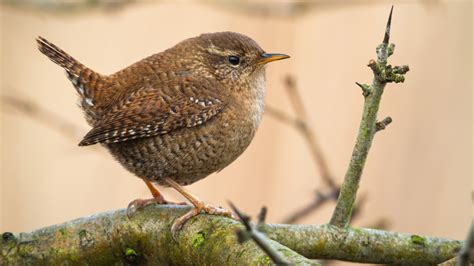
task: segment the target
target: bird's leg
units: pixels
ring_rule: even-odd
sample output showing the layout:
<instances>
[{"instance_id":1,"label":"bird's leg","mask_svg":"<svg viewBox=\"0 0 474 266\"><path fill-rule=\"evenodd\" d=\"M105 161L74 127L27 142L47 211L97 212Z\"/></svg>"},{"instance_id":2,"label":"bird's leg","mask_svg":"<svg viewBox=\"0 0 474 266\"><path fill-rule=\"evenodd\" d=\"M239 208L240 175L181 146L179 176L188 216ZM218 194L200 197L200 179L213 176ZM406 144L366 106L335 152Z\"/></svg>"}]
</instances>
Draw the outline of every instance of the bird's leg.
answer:
<instances>
[{"instance_id":1,"label":"bird's leg","mask_svg":"<svg viewBox=\"0 0 474 266\"><path fill-rule=\"evenodd\" d=\"M176 240L176 234L188 220L197 215L201 213L205 213L215 215L219 215L229 217L234 219L238 219L233 215L233 213L220 207L214 206L206 203L199 199L173 180L169 178L165 178L164 181L168 183L172 187L175 189L187 199L191 202L194 207L188 212L182 216L176 219L171 228L171 232L174 239Z\"/></svg>"},{"instance_id":2,"label":"bird's leg","mask_svg":"<svg viewBox=\"0 0 474 266\"><path fill-rule=\"evenodd\" d=\"M152 183L144 179L143 179L145 183L150 191L153 197L154 198L146 199L135 199L134 201L130 202L127 208L127 215L130 219L136 211L145 207L152 204L160 204L167 205L165 204L174 205L186 205L186 203L184 202L177 203L166 200L164 197Z\"/></svg>"}]
</instances>

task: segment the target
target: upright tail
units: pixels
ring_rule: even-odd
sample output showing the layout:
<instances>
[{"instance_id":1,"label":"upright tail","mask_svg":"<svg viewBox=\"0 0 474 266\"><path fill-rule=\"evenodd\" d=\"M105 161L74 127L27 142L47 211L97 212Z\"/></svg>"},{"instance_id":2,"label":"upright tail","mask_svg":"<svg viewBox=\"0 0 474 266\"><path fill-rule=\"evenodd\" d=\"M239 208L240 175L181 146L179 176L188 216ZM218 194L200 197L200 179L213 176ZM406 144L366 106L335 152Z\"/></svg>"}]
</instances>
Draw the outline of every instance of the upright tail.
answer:
<instances>
[{"instance_id":1,"label":"upright tail","mask_svg":"<svg viewBox=\"0 0 474 266\"><path fill-rule=\"evenodd\" d=\"M68 74L74 75L76 73L80 73L80 71L86 68L86 67L65 52L61 49L40 36L37 39L38 49L52 61L60 66L66 70Z\"/></svg>"},{"instance_id":2,"label":"upright tail","mask_svg":"<svg viewBox=\"0 0 474 266\"><path fill-rule=\"evenodd\" d=\"M91 116L96 111L94 107L95 103L100 100L101 94L101 90L104 86L106 82L106 76L101 75L85 66L58 47L42 37L37 38L38 49L52 61L65 69L67 76L74 86L81 97L81 104L87 115Z\"/></svg>"}]
</instances>

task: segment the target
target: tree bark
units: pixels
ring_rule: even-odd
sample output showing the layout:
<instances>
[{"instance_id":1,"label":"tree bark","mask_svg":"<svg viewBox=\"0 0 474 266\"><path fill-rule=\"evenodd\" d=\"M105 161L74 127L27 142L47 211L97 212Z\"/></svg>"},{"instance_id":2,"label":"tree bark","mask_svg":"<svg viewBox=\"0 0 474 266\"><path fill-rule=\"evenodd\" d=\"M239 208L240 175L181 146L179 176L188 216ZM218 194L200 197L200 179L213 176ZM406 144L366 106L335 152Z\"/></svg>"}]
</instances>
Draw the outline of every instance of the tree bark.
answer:
<instances>
[{"instance_id":1,"label":"tree bark","mask_svg":"<svg viewBox=\"0 0 474 266\"><path fill-rule=\"evenodd\" d=\"M177 242L172 239L170 228L173 220L183 214L190 207L176 206L149 206L136 214L132 219L128 219L124 209L102 213L25 233L14 234L3 233L0 248L0 265L49 264L67 263L75 265L80 264L124 264L231 265L267 265L272 263L269 258L252 240L239 245L236 238L236 230L243 227L238 222L224 217L208 215L200 215L190 220L178 234ZM310 259L333 259L373 263L424 265L443 262L455 256L461 245L461 241L388 232L379 230L351 228L343 229L328 225L317 226L311 225L275 225L264 225L263 230L271 240L270 245L283 255L288 262L300 265L311 265L317 264Z\"/></svg>"}]
</instances>

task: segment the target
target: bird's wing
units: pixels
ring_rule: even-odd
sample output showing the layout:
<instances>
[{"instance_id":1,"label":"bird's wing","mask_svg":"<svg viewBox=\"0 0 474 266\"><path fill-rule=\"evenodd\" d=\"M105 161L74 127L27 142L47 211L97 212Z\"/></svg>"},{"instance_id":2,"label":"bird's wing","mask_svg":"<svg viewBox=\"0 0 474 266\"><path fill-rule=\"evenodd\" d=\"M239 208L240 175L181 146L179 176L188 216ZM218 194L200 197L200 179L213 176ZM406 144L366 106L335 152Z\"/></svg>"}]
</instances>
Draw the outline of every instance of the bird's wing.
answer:
<instances>
[{"instance_id":1,"label":"bird's wing","mask_svg":"<svg viewBox=\"0 0 474 266\"><path fill-rule=\"evenodd\" d=\"M115 143L140 138L164 134L186 127L192 127L201 125L219 113L226 105L216 97L208 95L204 96L198 96L191 93L181 93L172 97L163 95L160 91L152 87L145 87L134 92L111 107L98 123L90 130L79 144L79 146L85 146L100 143ZM193 89L185 91L191 92Z\"/></svg>"}]
</instances>

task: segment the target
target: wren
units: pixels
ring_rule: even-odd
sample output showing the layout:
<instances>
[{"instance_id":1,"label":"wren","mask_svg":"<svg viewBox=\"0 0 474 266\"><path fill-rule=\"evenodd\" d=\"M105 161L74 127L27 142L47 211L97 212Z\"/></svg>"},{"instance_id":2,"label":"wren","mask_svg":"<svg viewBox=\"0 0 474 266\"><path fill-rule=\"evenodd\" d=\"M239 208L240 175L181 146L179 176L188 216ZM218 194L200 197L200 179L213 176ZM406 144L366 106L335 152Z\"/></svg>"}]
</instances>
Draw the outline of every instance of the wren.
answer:
<instances>
[{"instance_id":1,"label":"wren","mask_svg":"<svg viewBox=\"0 0 474 266\"><path fill-rule=\"evenodd\" d=\"M127 210L129 217L138 209L152 203L173 204L166 200L153 184L173 187L191 202L195 208L176 220L172 227L173 237L187 220L202 212L227 216L233 216L229 211L203 202L182 187L193 183L226 167L243 153L253 138L259 125L264 108L265 80L265 65L270 62L287 58L288 55L267 53L252 39L242 34L231 32L218 32L187 39L160 53L155 54L111 75L102 75L88 68L59 48L42 37L37 38L39 50L66 71L67 76L79 94L80 106L91 129L78 146L100 144L107 148L121 165L144 181L154 197L150 199L138 199L130 203Z\"/></svg>"}]
</instances>

